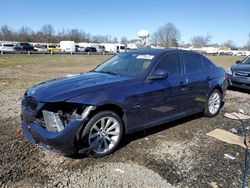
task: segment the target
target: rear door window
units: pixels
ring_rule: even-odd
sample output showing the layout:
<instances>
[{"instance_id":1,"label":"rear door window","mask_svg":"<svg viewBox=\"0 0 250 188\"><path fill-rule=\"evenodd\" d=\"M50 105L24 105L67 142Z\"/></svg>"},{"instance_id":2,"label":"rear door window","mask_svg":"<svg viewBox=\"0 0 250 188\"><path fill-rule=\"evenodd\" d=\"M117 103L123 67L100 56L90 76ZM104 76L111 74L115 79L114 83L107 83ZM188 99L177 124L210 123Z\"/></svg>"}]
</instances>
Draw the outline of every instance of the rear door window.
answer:
<instances>
[{"instance_id":1,"label":"rear door window","mask_svg":"<svg viewBox=\"0 0 250 188\"><path fill-rule=\"evenodd\" d=\"M182 72L182 68L180 59L178 53L171 53L173 54L168 54L163 57L157 65L155 69L157 70L158 69L162 69L166 70L169 74L169 76L173 76L180 75Z\"/></svg>"},{"instance_id":2,"label":"rear door window","mask_svg":"<svg viewBox=\"0 0 250 188\"><path fill-rule=\"evenodd\" d=\"M202 57L203 64L204 68L204 71L211 71L212 70L214 65L213 64L210 60L203 56Z\"/></svg>"},{"instance_id":3,"label":"rear door window","mask_svg":"<svg viewBox=\"0 0 250 188\"><path fill-rule=\"evenodd\" d=\"M198 73L203 71L203 65L201 59L199 55L194 53L182 53L183 63L184 61L185 69L187 74Z\"/></svg>"}]
</instances>

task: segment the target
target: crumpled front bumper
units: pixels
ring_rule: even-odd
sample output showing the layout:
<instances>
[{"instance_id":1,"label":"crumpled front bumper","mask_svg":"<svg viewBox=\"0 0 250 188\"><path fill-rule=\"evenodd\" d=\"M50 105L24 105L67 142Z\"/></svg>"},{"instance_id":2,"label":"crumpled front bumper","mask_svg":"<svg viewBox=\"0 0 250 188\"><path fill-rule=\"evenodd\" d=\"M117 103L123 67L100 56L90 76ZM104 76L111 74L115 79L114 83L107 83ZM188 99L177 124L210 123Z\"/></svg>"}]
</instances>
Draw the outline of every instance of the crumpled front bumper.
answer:
<instances>
[{"instance_id":1,"label":"crumpled front bumper","mask_svg":"<svg viewBox=\"0 0 250 188\"><path fill-rule=\"evenodd\" d=\"M78 152L76 148L75 147L75 140L77 136L79 133L81 126L85 124L87 120L72 120L65 129L60 132L52 132L48 131L36 122L27 123L23 121L22 121L21 125L23 133L28 140L32 143L37 144L49 150L54 152L59 153L66 155L70 155Z\"/></svg>"},{"instance_id":2,"label":"crumpled front bumper","mask_svg":"<svg viewBox=\"0 0 250 188\"><path fill-rule=\"evenodd\" d=\"M25 137L32 143L37 144L51 151L62 154L66 155L70 155L74 154L78 152L76 147L75 146L76 139L78 139L80 135L80 131L83 126L84 128L88 120L87 118L81 119L74 119L70 120L68 124L62 131L58 132L53 132L49 131L44 127L37 122L35 116L36 112L32 111L26 107L24 103L22 101L21 116L21 125L22 131Z\"/></svg>"}]
</instances>

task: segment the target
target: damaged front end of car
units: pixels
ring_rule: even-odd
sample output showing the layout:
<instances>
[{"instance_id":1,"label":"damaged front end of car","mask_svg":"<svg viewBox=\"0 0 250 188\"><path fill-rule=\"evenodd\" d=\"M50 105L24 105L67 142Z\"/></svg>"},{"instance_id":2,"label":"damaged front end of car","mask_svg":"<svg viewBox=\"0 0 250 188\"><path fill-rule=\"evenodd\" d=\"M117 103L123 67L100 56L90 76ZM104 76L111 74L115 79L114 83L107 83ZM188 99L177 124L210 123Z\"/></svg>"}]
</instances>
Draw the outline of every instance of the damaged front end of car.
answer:
<instances>
[{"instance_id":1,"label":"damaged front end of car","mask_svg":"<svg viewBox=\"0 0 250 188\"><path fill-rule=\"evenodd\" d=\"M79 152L80 149L77 143L84 138L84 128L88 121L88 117L92 111L96 109L96 106L91 105L75 104L65 102L47 103L40 102L33 98L27 97L22 100L21 117L22 120L21 125L23 133L28 140L45 148L54 152L59 153L66 155L71 155Z\"/></svg>"}]
</instances>

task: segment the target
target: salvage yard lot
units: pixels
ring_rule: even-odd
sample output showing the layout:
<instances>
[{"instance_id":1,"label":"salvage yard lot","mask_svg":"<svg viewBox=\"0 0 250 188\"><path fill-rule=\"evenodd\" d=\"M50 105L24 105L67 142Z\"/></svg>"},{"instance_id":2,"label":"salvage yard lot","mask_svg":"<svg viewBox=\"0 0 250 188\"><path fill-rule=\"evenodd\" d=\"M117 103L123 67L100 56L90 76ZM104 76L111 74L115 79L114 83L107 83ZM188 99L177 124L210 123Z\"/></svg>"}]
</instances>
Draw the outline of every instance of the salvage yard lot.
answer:
<instances>
[{"instance_id":1,"label":"salvage yard lot","mask_svg":"<svg viewBox=\"0 0 250 188\"><path fill-rule=\"evenodd\" d=\"M238 146L230 145L205 135L216 128L220 128L228 131L232 128L238 129L241 136L241 128L238 122L224 118L222 111L216 118L208 118L201 115L193 116L127 136L118 151L107 157L96 159L84 157L72 158L54 154L36 146L30 144L24 139L19 130L20 100L26 88L41 81L61 76L90 70L110 56L103 56L39 55L0 55L0 167L0 187L8 186L13 187L65 187L69 186L74 187L174 187L209 187L212 183L222 187L240 187L244 160L244 149ZM246 91L228 90L223 109L237 111L242 108L249 113L250 106L249 102L250 96ZM217 65L227 68L242 57L218 56L209 56ZM224 154L229 154L235 157L235 160L224 158ZM248 127L250 122L246 121Z\"/></svg>"}]
</instances>

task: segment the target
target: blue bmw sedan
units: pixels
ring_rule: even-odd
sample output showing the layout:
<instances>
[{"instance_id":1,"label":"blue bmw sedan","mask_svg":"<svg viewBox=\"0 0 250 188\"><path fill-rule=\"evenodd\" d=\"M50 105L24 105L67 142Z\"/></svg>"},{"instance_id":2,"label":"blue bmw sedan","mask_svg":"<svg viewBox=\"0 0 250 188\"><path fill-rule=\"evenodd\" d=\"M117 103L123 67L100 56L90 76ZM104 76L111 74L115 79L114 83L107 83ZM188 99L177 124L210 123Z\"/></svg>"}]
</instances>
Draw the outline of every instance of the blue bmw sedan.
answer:
<instances>
[{"instance_id":1,"label":"blue bmw sedan","mask_svg":"<svg viewBox=\"0 0 250 188\"><path fill-rule=\"evenodd\" d=\"M67 155L78 153L86 153L96 157L101 157L109 154L115 150L123 137L127 134L171 121L197 113L203 112L207 116L212 117L218 115L227 86L227 80L225 70L217 66L204 56L198 53L194 52L175 49L143 49L116 55L94 69L88 72L64 77L43 82L30 88L26 91L22 100L21 109L21 125L23 132L27 139L33 143L41 145L47 149Z\"/></svg>"}]
</instances>

